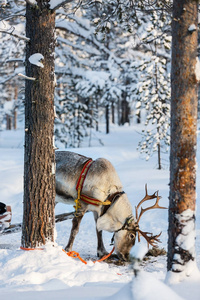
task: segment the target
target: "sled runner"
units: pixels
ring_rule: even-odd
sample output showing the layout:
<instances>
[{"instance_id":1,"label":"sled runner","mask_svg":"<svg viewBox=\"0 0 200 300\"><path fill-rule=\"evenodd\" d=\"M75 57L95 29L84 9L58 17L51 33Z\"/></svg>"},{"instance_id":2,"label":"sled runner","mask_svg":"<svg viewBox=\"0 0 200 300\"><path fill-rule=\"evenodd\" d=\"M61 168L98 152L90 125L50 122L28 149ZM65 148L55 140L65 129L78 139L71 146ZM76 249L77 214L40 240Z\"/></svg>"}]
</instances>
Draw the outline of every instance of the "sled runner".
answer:
<instances>
[{"instance_id":1,"label":"sled runner","mask_svg":"<svg viewBox=\"0 0 200 300\"><path fill-rule=\"evenodd\" d=\"M4 213L3 215L0 215L0 235L2 235L14 233L21 231L22 225L22 223L11 224L10 225L11 219L11 206L10 208L10 219L7 221L6 222L10 224L7 227L4 227L4 225L3 225L6 218L4 220L4 216L8 218L8 214ZM75 215L75 212L71 212L69 213L65 213L56 215L55 217L55 221L56 223L64 221L69 219L73 219ZM2 226L2 231L1 228L1 224Z\"/></svg>"}]
</instances>

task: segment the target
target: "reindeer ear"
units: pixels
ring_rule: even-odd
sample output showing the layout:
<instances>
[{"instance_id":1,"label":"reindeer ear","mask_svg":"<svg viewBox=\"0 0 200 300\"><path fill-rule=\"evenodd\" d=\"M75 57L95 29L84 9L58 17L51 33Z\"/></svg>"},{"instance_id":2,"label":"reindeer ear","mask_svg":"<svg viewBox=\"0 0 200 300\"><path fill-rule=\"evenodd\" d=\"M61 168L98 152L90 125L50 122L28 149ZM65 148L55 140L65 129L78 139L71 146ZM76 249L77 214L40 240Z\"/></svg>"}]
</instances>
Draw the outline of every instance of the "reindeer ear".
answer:
<instances>
[{"instance_id":1,"label":"reindeer ear","mask_svg":"<svg viewBox=\"0 0 200 300\"><path fill-rule=\"evenodd\" d=\"M102 216L103 217L98 218L97 223L97 230L99 231L103 230L111 232L117 231L121 226L121 223L120 222L116 222L116 220L114 221L110 214L106 214Z\"/></svg>"}]
</instances>

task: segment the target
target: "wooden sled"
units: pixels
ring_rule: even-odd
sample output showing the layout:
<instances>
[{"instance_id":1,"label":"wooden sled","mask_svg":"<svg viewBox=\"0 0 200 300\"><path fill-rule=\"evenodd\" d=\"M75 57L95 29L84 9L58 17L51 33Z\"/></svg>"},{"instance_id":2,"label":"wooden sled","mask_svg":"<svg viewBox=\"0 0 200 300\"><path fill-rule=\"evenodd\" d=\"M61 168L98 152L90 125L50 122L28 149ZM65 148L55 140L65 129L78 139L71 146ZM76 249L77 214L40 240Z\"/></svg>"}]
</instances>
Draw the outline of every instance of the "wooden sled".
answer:
<instances>
[{"instance_id":1,"label":"wooden sled","mask_svg":"<svg viewBox=\"0 0 200 300\"><path fill-rule=\"evenodd\" d=\"M4 231L6 229L10 227L10 225L12 217L12 213L11 206L6 206L6 211L2 214L0 216L0 233Z\"/></svg>"},{"instance_id":2,"label":"wooden sled","mask_svg":"<svg viewBox=\"0 0 200 300\"><path fill-rule=\"evenodd\" d=\"M10 224L7 228L5 227L1 232L0 230L0 235L10 234L15 233L21 231L22 225L22 223L18 223L14 224ZM56 215L55 217L55 221L56 223L61 222L66 220L71 219L75 216L75 212L71 212L69 213L65 213ZM12 216L11 210L11 206L10 208L10 213L11 213L10 217L9 222L11 222L11 214ZM3 217L2 219L0 215L0 226L2 221L3 224ZM6 213L2 215L2 217L7 213L6 211Z\"/></svg>"}]
</instances>

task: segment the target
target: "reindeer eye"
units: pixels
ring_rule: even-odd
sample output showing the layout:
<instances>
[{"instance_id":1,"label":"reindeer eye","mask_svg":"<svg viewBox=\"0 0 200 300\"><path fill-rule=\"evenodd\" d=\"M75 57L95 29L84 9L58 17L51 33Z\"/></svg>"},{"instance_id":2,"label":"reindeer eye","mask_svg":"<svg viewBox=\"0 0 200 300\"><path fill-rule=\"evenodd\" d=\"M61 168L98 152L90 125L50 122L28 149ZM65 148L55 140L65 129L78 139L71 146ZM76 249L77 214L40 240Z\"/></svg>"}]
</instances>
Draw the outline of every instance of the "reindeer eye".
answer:
<instances>
[{"instance_id":1,"label":"reindeer eye","mask_svg":"<svg viewBox=\"0 0 200 300\"><path fill-rule=\"evenodd\" d=\"M131 233L130 232L129 237L131 240L135 239L135 234Z\"/></svg>"}]
</instances>

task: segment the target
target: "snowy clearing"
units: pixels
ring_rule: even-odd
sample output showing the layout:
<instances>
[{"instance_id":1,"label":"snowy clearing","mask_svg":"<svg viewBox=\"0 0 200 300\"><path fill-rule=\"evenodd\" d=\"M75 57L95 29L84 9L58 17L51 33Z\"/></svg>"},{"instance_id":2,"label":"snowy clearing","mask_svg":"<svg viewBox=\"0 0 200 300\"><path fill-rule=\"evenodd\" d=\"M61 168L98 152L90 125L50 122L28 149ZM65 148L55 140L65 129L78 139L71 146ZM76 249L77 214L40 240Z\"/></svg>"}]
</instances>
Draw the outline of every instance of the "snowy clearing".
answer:
<instances>
[{"instance_id":1,"label":"snowy clearing","mask_svg":"<svg viewBox=\"0 0 200 300\"><path fill-rule=\"evenodd\" d=\"M195 300L199 299L200 289L200 278L199 271L194 268L193 276L186 281L171 285L166 282L166 256L153 257L139 266L140 270L138 276L134 277L132 265L119 266L108 264L104 262L94 264L92 260L96 260L96 238L94 222L92 214L88 213L84 217L77 237L74 244L74 250L80 253L81 257L89 262L87 266L77 259L69 258L61 249L66 245L71 227L71 220L66 221L56 224L56 241L54 247L48 243L43 251L24 251L20 249L21 241L21 233L0 236L0 264L1 268L0 279L0 292L2 297L8 300L15 298L17 300L50 299L122 299L147 300L168 299L172 300L189 299ZM165 162L164 169L160 171L156 169L156 155L147 162L141 159L136 149L138 142L141 137L138 133L140 127L129 126L119 127L112 126L110 135L98 134L98 138L102 139L105 146L100 146L95 139L92 143L94 147L87 147L86 142L84 148L70 150L86 155L93 158L104 157L110 160L117 170L134 211L134 206L144 197L144 187L147 182L149 194L158 190L162 197L160 204L168 207L169 181L169 169L168 154L164 155ZM12 223L22 222L23 182L23 130L0 132L0 180L1 202L11 205L13 214ZM150 210L142 217L141 224L142 230L157 234L162 231L160 247L167 250L168 210ZM200 219L199 200L197 200L196 227L197 238L196 243L197 268L200 268ZM132 249L132 254L142 257L146 248L146 242L143 241ZM56 207L56 213L69 212L74 208L59 203ZM110 241L113 234L105 232L104 239L107 250L111 251ZM197 195L200 195L200 179L197 173ZM199 149L198 148L197 161L199 157Z\"/></svg>"}]
</instances>

